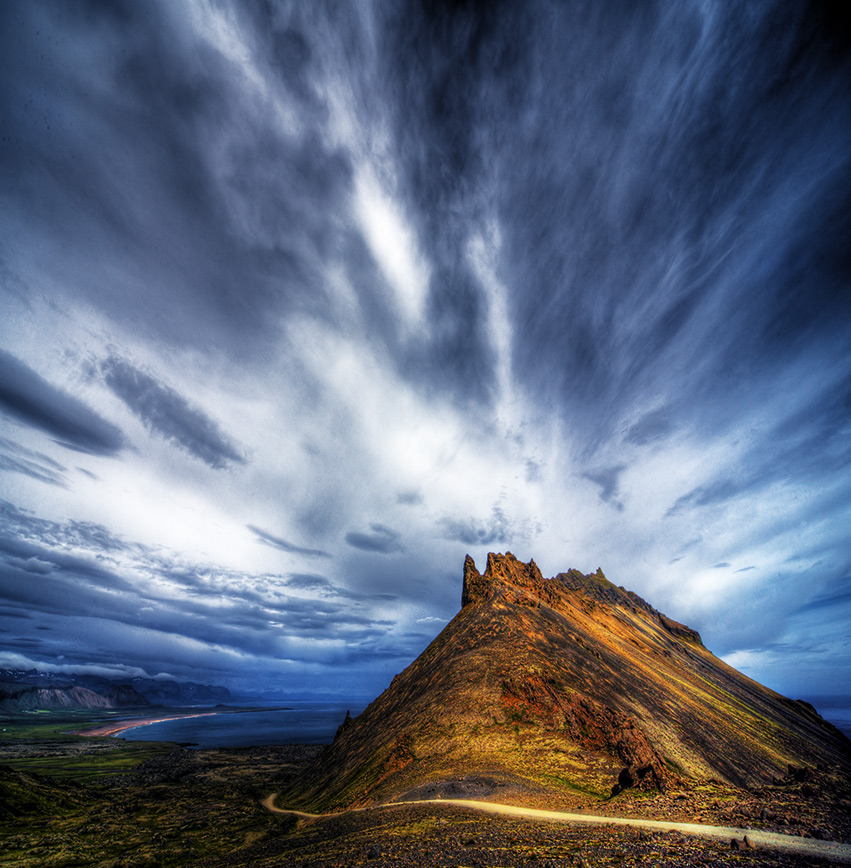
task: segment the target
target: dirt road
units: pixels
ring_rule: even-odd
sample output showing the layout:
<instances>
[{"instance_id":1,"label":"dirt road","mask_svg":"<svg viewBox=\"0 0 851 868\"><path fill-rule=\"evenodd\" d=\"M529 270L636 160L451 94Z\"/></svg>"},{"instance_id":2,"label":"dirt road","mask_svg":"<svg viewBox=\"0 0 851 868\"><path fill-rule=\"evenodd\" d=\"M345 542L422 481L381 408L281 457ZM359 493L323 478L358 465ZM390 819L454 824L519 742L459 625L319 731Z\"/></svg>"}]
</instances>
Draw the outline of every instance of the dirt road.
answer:
<instances>
[{"instance_id":1,"label":"dirt road","mask_svg":"<svg viewBox=\"0 0 851 868\"><path fill-rule=\"evenodd\" d=\"M415 805L450 805L499 815L566 823L601 825L605 824L630 826L658 832L676 831L687 835L724 839L730 841L734 838L741 840L746 836L755 847L829 859L838 862L851 864L851 845L756 830L691 823L669 822L628 818L619 818L533 809L495 803L461 799L439 799L391 803L369 808L352 809L360 811ZM279 808L274 804L277 794L272 794L262 801L262 805L271 812L296 816L308 819L314 819L338 816L343 812L332 814L315 814Z\"/></svg>"}]
</instances>

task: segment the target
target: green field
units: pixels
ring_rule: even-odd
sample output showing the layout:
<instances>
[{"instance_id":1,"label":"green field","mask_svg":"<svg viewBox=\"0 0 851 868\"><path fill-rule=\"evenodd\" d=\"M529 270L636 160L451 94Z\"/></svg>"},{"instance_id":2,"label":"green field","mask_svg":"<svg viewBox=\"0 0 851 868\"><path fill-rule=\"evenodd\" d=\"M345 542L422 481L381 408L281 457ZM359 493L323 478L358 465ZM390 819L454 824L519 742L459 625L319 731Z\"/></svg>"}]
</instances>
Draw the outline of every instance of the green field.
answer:
<instances>
[{"instance_id":1,"label":"green field","mask_svg":"<svg viewBox=\"0 0 851 868\"><path fill-rule=\"evenodd\" d=\"M102 716L94 720L90 712L45 711L30 714L0 717L0 762L18 771L54 777L75 782L88 782L129 770L150 758L172 750L172 745L153 742L130 742L117 738L89 738L73 734L73 730L89 727L102 720Z\"/></svg>"},{"instance_id":2,"label":"green field","mask_svg":"<svg viewBox=\"0 0 851 868\"><path fill-rule=\"evenodd\" d=\"M110 737L83 737L70 732L103 721L85 713L49 712L0 718L0 863L5 868L61 868L75 866L195 866L210 858L247 845L287 825L260 807L260 799L271 785L286 783L314 747L195 751L167 743L132 742Z\"/></svg>"}]
</instances>

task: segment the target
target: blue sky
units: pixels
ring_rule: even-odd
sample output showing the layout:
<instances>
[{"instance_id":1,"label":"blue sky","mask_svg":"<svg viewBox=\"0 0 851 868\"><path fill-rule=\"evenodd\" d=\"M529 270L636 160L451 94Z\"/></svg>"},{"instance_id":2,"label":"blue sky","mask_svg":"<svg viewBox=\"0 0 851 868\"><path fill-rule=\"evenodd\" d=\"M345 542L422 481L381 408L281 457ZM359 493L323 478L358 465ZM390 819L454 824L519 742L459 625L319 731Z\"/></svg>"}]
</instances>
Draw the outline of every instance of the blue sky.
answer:
<instances>
[{"instance_id":1,"label":"blue sky","mask_svg":"<svg viewBox=\"0 0 851 868\"><path fill-rule=\"evenodd\" d=\"M61 2L10 1L0 8L0 647L0 665L213 681L234 688L372 696L417 655L458 609L464 555L510 550L550 576L569 568L597 570L701 633L709 649L784 694L851 692L851 208L851 67L847 35L830 4L759 3L568 4Z\"/></svg>"}]
</instances>

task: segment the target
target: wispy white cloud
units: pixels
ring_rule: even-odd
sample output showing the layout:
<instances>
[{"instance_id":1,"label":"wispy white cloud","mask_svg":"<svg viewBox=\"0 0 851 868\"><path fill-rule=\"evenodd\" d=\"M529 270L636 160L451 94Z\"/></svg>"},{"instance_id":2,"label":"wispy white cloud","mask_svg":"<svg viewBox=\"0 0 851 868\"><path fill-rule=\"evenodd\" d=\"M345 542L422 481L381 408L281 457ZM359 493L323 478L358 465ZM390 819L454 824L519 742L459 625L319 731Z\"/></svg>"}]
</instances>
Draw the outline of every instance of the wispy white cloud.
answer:
<instances>
[{"instance_id":1,"label":"wispy white cloud","mask_svg":"<svg viewBox=\"0 0 851 868\"><path fill-rule=\"evenodd\" d=\"M596 568L702 632L708 645L779 683L804 660L809 678L851 671L839 641L848 564L851 362L847 341L849 213L837 191L847 189L850 71L826 49L829 36L789 7L771 14L670 3L656 16L586 7L505 6L484 25L473 9L396 4L296 5L207 3L127 5L122 14L29 4L0 9L5 67L0 98L8 127L2 164L13 182L2 211L0 397L4 614L12 654L58 666L58 653L73 653L77 665L107 666L96 650L114 640L145 672L205 668L211 678L235 679L256 665L308 681L344 664L369 694L457 611L462 555L509 548L551 575L569 567ZM90 647L69 629L83 602L102 641ZM801 638L815 612L832 638L822 653ZM809 73L776 78L783 64Z\"/></svg>"}]
</instances>

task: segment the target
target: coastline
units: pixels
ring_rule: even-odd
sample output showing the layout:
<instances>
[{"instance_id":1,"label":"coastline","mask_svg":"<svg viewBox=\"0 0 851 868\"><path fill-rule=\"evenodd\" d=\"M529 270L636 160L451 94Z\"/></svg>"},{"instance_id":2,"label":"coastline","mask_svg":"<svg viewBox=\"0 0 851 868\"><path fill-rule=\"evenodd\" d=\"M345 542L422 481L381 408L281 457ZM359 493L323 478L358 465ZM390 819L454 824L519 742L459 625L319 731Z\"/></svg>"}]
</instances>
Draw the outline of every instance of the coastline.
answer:
<instances>
[{"instance_id":1,"label":"coastline","mask_svg":"<svg viewBox=\"0 0 851 868\"><path fill-rule=\"evenodd\" d=\"M137 718L111 722L82 730L75 730L70 733L74 735L93 737L109 737L130 729L173 720L187 719L196 717L215 716L221 712L202 712L190 714L179 714L153 718Z\"/></svg>"}]
</instances>

